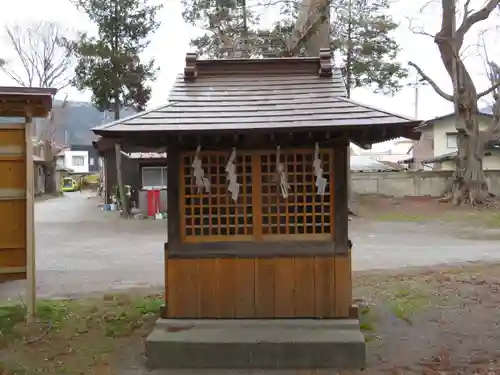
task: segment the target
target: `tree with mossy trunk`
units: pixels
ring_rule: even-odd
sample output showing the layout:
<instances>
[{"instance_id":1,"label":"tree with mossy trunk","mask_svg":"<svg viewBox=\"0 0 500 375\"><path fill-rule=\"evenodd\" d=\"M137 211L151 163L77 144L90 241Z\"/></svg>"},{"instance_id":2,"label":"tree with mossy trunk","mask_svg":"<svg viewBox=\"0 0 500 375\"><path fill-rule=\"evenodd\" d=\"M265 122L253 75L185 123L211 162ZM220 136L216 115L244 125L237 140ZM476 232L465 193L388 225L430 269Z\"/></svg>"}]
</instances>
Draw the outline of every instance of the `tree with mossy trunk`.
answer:
<instances>
[{"instance_id":1,"label":"tree with mossy trunk","mask_svg":"<svg viewBox=\"0 0 500 375\"><path fill-rule=\"evenodd\" d=\"M140 111L144 110L151 96L151 89L147 84L155 78L157 71L153 59L145 63L141 60L140 55L149 44L149 36L159 27L159 23L156 19L157 12L161 9L162 5L150 5L144 0L72 0L79 9L83 10L97 28L97 35L93 36L83 33L77 41L65 41L68 50L76 59L75 77L72 82L75 87L81 90L92 90L92 104L101 111L109 110L113 112L115 120L120 119L120 112L122 108L127 107ZM115 147L118 186L120 190L120 201L124 215L128 217L130 209L121 174L121 146L117 143Z\"/></svg>"},{"instance_id":2,"label":"tree with mossy trunk","mask_svg":"<svg viewBox=\"0 0 500 375\"><path fill-rule=\"evenodd\" d=\"M487 19L499 6L500 0L490 0L478 10L474 11L470 10L470 0L466 0L463 7L463 18L457 26L457 0L441 0L442 12L441 29L434 35L434 40L439 50L441 59L453 85L453 93L449 94L440 88L417 64L410 62L424 80L428 82L437 94L454 104L456 120L458 151L455 160L455 171L448 189L441 201L446 202L450 201L457 205L461 204L480 205L490 204L494 197L489 192L483 168L484 149L486 145L492 141L500 138L500 125L499 116L494 114L499 112L499 100L494 91L500 86L500 82L493 82L490 88L482 92L478 92L470 74L465 65L460 53L466 35L473 26ZM494 113L490 126L485 130L480 130L478 119L479 115L478 100L493 93L495 97Z\"/></svg>"}]
</instances>

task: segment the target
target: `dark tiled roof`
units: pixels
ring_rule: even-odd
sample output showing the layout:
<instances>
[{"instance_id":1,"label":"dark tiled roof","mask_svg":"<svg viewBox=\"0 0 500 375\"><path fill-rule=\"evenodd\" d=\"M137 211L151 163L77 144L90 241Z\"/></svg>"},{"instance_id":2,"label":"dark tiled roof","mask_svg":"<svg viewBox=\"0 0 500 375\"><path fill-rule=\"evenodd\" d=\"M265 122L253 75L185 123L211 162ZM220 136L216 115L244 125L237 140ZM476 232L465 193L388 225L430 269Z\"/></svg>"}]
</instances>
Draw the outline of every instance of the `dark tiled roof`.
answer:
<instances>
[{"instance_id":1,"label":"dark tiled roof","mask_svg":"<svg viewBox=\"0 0 500 375\"><path fill-rule=\"evenodd\" d=\"M388 124L417 125L417 121L408 117L397 115L347 99L343 78L339 70L332 69L329 57L307 58L216 60L194 60L188 55L186 68L184 74L178 76L169 96L170 104L111 123L94 128L97 133L111 131L187 131L240 130L278 128L322 128L364 126Z\"/></svg>"}]
</instances>

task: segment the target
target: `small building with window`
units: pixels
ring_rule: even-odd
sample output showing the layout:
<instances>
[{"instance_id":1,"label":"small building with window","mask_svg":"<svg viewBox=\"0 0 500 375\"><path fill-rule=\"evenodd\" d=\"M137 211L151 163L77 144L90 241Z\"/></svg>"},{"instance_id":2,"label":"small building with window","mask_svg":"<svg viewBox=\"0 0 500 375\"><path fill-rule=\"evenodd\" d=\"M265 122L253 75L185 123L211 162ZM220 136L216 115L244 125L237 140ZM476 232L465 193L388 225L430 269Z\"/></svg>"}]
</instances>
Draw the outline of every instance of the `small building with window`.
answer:
<instances>
[{"instance_id":1,"label":"small building with window","mask_svg":"<svg viewBox=\"0 0 500 375\"><path fill-rule=\"evenodd\" d=\"M125 185L131 186L131 200L144 216L148 214L148 192L154 190L159 192L158 204L160 212L167 212L167 154L164 152L122 152L122 177ZM103 182L105 203L110 203L112 195L117 185L116 162L115 150L111 147L105 139L102 138L93 142L93 146L97 151L102 161L101 169Z\"/></svg>"}]
</instances>

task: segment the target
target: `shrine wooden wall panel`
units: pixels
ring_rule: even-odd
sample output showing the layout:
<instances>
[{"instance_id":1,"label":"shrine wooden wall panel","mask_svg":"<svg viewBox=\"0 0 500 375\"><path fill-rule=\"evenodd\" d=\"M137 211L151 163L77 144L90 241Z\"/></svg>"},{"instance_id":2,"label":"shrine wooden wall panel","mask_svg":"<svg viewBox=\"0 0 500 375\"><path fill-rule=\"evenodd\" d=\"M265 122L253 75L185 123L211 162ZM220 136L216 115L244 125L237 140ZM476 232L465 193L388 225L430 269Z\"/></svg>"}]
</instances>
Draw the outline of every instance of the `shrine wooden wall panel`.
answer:
<instances>
[{"instance_id":1,"label":"shrine wooden wall panel","mask_svg":"<svg viewBox=\"0 0 500 375\"><path fill-rule=\"evenodd\" d=\"M352 285L350 263L350 254L337 256L304 257L244 258L167 259L166 266L167 283L165 301L167 308L165 317L178 318L348 318L352 301L351 292Z\"/></svg>"},{"instance_id":2,"label":"shrine wooden wall panel","mask_svg":"<svg viewBox=\"0 0 500 375\"><path fill-rule=\"evenodd\" d=\"M27 182L27 173L25 155L26 146L25 141L25 126L18 124L1 124L0 129L0 244L0 281L26 279L27 224Z\"/></svg>"}]
</instances>

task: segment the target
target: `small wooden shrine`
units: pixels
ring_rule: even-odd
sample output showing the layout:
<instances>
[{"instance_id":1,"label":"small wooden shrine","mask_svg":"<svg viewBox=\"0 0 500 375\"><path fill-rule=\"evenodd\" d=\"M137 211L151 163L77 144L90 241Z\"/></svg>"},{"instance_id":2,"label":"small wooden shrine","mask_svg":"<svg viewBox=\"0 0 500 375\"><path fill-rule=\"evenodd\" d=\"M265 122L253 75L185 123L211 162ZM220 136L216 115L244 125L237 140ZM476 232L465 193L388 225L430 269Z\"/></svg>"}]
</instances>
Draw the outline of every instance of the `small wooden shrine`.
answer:
<instances>
[{"instance_id":1,"label":"small wooden shrine","mask_svg":"<svg viewBox=\"0 0 500 375\"><path fill-rule=\"evenodd\" d=\"M396 115L347 99L343 79L339 71L332 67L330 52L326 49L318 58L284 58L217 60L200 60L193 54L187 54L185 72L179 76L171 92L169 105L93 129L96 134L121 143L123 149L166 147L168 168L168 241L165 245L165 304L158 327L148 340L147 349L150 366L158 367L361 367L364 362L364 343L352 304L351 249L348 233L348 208L347 173L350 141L363 146L397 137L415 137L416 120ZM323 346L328 340L320 337L316 348L314 332L319 332L315 324L321 324L321 332L331 332L332 346ZM358 326L356 339L349 336L353 326ZM344 319L349 329L338 327ZM277 336L268 336L274 329ZM242 327L252 327L242 333Z\"/></svg>"}]
</instances>

